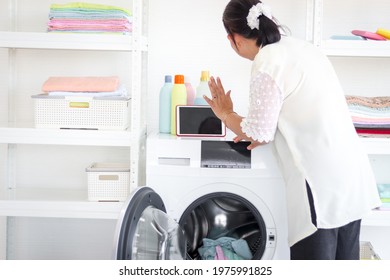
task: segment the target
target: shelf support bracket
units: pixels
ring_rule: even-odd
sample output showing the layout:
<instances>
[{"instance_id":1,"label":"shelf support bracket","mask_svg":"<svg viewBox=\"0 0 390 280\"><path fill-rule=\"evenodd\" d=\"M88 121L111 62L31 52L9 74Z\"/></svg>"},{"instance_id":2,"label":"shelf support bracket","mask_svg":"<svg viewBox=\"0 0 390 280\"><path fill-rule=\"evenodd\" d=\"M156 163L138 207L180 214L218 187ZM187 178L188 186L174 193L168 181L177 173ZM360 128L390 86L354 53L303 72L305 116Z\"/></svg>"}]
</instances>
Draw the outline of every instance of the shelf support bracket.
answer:
<instances>
[{"instance_id":1,"label":"shelf support bracket","mask_svg":"<svg viewBox=\"0 0 390 280\"><path fill-rule=\"evenodd\" d=\"M307 4L306 27L306 40L311 42L315 45L317 46L321 46L322 38L322 30L323 22L322 24L323 6L323 0L307 0Z\"/></svg>"}]
</instances>

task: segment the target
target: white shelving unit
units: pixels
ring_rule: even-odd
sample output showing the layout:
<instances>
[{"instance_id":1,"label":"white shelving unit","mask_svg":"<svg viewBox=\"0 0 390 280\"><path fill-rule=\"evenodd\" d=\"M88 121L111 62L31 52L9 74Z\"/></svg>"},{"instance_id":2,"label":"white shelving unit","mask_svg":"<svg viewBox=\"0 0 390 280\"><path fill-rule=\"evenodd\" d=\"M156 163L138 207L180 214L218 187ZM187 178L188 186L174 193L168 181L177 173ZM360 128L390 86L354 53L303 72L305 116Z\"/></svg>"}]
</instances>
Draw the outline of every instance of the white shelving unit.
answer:
<instances>
[{"instance_id":1,"label":"white shelving unit","mask_svg":"<svg viewBox=\"0 0 390 280\"><path fill-rule=\"evenodd\" d=\"M59 130L47 129L25 128L18 128L0 127L0 143L15 144L33 144L56 145L74 145L97 146L107 146L118 147L122 146L125 147L130 146L132 139L132 135L130 131L105 131L83 130Z\"/></svg>"},{"instance_id":2,"label":"white shelving unit","mask_svg":"<svg viewBox=\"0 0 390 280\"><path fill-rule=\"evenodd\" d=\"M390 139L386 138L361 138L363 145L367 152L369 156L390 155ZM390 211L378 210L373 210L370 215L363 219L362 225L367 226L386 227L390 227Z\"/></svg>"},{"instance_id":3,"label":"white shelving unit","mask_svg":"<svg viewBox=\"0 0 390 280\"><path fill-rule=\"evenodd\" d=\"M354 57L390 57L390 41L358 41L336 40L323 40L321 43L321 47L325 53L329 56Z\"/></svg>"},{"instance_id":4,"label":"white shelving unit","mask_svg":"<svg viewBox=\"0 0 390 280\"><path fill-rule=\"evenodd\" d=\"M388 138L361 138L361 140L366 150L369 155L390 155L390 139Z\"/></svg>"},{"instance_id":5,"label":"white shelving unit","mask_svg":"<svg viewBox=\"0 0 390 280\"><path fill-rule=\"evenodd\" d=\"M322 49L326 55L330 57L347 58L377 58L390 59L390 41L356 40L336 40L324 39L323 35L324 23L324 7L325 1L321 0L307 0L307 34L306 38ZM386 156L390 155L390 138L360 138L369 156ZM371 214L362 221L363 226L386 227L390 226L390 211L373 210Z\"/></svg>"},{"instance_id":6,"label":"white shelving unit","mask_svg":"<svg viewBox=\"0 0 390 280\"><path fill-rule=\"evenodd\" d=\"M10 199L4 200L0 203L0 211L3 216L38 217L63 218L98 219L117 219L123 203L113 202L107 202L103 203L99 202L90 202L86 203L87 192L72 190L55 190L44 188L18 188L7 193L6 195Z\"/></svg>"},{"instance_id":7,"label":"white shelving unit","mask_svg":"<svg viewBox=\"0 0 390 280\"><path fill-rule=\"evenodd\" d=\"M324 0L307 0L306 39L313 42L314 44L318 46L329 56L352 57L390 57L390 41L359 40L337 40L325 39L323 38L324 20L324 13L323 8L324 4ZM352 34L344 34L348 36Z\"/></svg>"},{"instance_id":8,"label":"white shelving unit","mask_svg":"<svg viewBox=\"0 0 390 280\"><path fill-rule=\"evenodd\" d=\"M135 42L134 36L129 35L125 36L111 35L107 34L103 35L95 34L88 34L86 37L85 34L69 34L51 33L29 32L18 32L2 31L0 34L0 38L2 38L1 45L4 48L28 49L67 50L89 50L112 51L125 51L129 52L139 48L139 45L135 46ZM142 36L136 41L140 40L140 49L143 51L147 51L147 38Z\"/></svg>"},{"instance_id":9,"label":"white shelving unit","mask_svg":"<svg viewBox=\"0 0 390 280\"><path fill-rule=\"evenodd\" d=\"M37 129L30 123L15 122L12 111L16 103L13 98L8 98L8 120L0 120L0 145L6 148L5 154L6 170L5 178L6 185L0 185L0 232L7 232L7 223L4 217L64 218L91 219L117 219L123 203L119 202L91 202L87 200L87 185L84 189L62 188L55 187L57 182L53 182L53 188L42 187L38 184L35 188L33 181L29 187L15 185L15 172L16 151L20 145L42 145L94 147L121 148L131 152L126 156L129 160L131 177L129 191L145 183L145 159L144 148L146 140L146 119L145 112L146 90L145 80L146 54L148 49L145 28L145 19L148 5L148 1L138 0L128 0L133 16L133 30L131 35L87 34L62 34L39 32L0 31L0 49L8 49L9 77L4 77L12 87L15 82L14 74L17 70L14 54L16 50L59 51L71 52L90 51L120 53L130 57L131 64L124 67L128 69L131 83L128 89L131 99L129 111L131 118L128 130L119 131L77 130ZM6 257L7 248L3 248L7 243L7 236L0 235L0 259ZM9 0L9 9L12 13L11 17L16 15L18 7L13 0ZM0 93L4 95L13 95L12 88L6 93Z\"/></svg>"}]
</instances>

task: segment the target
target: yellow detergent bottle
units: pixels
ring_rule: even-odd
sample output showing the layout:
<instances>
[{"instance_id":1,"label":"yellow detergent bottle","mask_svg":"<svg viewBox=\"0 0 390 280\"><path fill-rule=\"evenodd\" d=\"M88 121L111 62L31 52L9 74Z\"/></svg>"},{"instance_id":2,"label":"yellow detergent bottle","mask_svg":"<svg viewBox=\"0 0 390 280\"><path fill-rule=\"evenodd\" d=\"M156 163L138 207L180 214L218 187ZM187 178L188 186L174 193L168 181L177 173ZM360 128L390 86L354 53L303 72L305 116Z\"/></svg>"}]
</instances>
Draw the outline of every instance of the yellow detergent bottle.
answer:
<instances>
[{"instance_id":1,"label":"yellow detergent bottle","mask_svg":"<svg viewBox=\"0 0 390 280\"><path fill-rule=\"evenodd\" d=\"M390 30L385 29L381 28L378 28L376 32L378 34L384 37L389 40L390 38Z\"/></svg>"},{"instance_id":2,"label":"yellow detergent bottle","mask_svg":"<svg viewBox=\"0 0 390 280\"><path fill-rule=\"evenodd\" d=\"M176 135L176 107L179 105L187 105L187 96L186 87L184 83L184 75L175 75L175 79L172 91L171 98L171 134Z\"/></svg>"},{"instance_id":3,"label":"yellow detergent bottle","mask_svg":"<svg viewBox=\"0 0 390 280\"><path fill-rule=\"evenodd\" d=\"M194 104L197 105L208 105L208 104L204 99L204 95L211 99L211 93L209 88L208 83L210 79L210 75L209 71L201 71L201 75L200 82L197 88L196 89L196 97L194 101Z\"/></svg>"}]
</instances>

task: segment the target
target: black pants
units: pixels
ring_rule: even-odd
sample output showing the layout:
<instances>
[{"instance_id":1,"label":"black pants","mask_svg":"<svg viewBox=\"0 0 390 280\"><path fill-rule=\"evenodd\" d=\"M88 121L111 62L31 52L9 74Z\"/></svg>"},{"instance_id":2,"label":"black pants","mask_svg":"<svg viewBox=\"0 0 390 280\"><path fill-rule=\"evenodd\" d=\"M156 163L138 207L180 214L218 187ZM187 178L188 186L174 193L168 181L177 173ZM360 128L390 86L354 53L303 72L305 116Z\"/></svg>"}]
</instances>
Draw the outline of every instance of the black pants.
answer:
<instances>
[{"instance_id":1,"label":"black pants","mask_svg":"<svg viewBox=\"0 0 390 280\"><path fill-rule=\"evenodd\" d=\"M292 260L358 260L360 257L360 250L359 241L361 220L357 220L339 228L327 229L319 229L311 235L293 245L290 249L290 256ZM310 206L311 212L312 222L316 227L316 215L314 207L313 198L309 186L307 185Z\"/></svg>"}]
</instances>

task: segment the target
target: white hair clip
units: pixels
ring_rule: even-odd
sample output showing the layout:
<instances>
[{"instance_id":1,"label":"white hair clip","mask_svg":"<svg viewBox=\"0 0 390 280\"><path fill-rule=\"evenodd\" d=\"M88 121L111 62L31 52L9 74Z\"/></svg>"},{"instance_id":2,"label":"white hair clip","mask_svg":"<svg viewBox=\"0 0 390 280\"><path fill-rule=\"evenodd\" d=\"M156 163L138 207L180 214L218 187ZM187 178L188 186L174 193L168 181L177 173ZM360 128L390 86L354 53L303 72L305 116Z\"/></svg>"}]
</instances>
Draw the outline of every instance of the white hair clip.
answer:
<instances>
[{"instance_id":1,"label":"white hair clip","mask_svg":"<svg viewBox=\"0 0 390 280\"><path fill-rule=\"evenodd\" d=\"M258 3L258 4L251 7L248 14L247 19L247 23L251 30L255 29L259 29L260 19L259 21L259 16L262 15L266 16L267 17L272 20L272 16L271 9L270 7L263 3Z\"/></svg>"}]
</instances>

